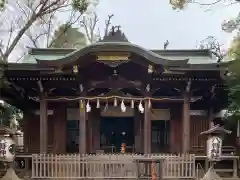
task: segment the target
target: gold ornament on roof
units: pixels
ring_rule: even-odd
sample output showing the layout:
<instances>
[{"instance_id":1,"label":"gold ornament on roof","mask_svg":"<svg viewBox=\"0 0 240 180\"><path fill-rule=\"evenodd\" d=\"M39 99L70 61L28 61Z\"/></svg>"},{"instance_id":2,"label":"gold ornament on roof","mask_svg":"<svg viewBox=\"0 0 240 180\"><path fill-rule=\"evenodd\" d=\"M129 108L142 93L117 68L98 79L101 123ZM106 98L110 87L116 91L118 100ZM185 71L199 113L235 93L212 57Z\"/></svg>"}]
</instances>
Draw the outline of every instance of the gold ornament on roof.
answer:
<instances>
[{"instance_id":1,"label":"gold ornament on roof","mask_svg":"<svg viewBox=\"0 0 240 180\"><path fill-rule=\"evenodd\" d=\"M75 65L73 67L73 73L78 73L78 67L79 66Z\"/></svg>"},{"instance_id":2,"label":"gold ornament on roof","mask_svg":"<svg viewBox=\"0 0 240 180\"><path fill-rule=\"evenodd\" d=\"M62 73L63 72L61 67L56 67L58 68L54 69L55 73Z\"/></svg>"},{"instance_id":3,"label":"gold ornament on roof","mask_svg":"<svg viewBox=\"0 0 240 180\"><path fill-rule=\"evenodd\" d=\"M153 73L153 66L152 65L148 65L148 72L149 74Z\"/></svg>"},{"instance_id":4,"label":"gold ornament on roof","mask_svg":"<svg viewBox=\"0 0 240 180\"><path fill-rule=\"evenodd\" d=\"M118 55L112 56L104 55L106 56L102 55L98 55L100 56L97 56L97 60L102 61L125 61L129 60L129 56L127 55L120 55L116 56Z\"/></svg>"},{"instance_id":5,"label":"gold ornament on roof","mask_svg":"<svg viewBox=\"0 0 240 180\"><path fill-rule=\"evenodd\" d=\"M169 68L165 67L164 68L164 72L162 73L170 73L172 71L169 71Z\"/></svg>"},{"instance_id":6,"label":"gold ornament on roof","mask_svg":"<svg viewBox=\"0 0 240 180\"><path fill-rule=\"evenodd\" d=\"M83 108L84 110L84 107L83 100L80 100L80 110L81 112Z\"/></svg>"}]
</instances>

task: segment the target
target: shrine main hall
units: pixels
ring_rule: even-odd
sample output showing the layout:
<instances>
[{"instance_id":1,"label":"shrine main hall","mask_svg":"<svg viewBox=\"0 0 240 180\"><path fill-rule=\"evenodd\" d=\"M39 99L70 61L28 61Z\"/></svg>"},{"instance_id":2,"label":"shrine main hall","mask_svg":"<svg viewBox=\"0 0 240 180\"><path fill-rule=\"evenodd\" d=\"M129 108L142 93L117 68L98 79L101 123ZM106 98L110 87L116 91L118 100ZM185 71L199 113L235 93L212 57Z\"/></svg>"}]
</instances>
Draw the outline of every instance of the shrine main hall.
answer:
<instances>
[{"instance_id":1,"label":"shrine main hall","mask_svg":"<svg viewBox=\"0 0 240 180\"><path fill-rule=\"evenodd\" d=\"M110 153L120 152L122 142L126 144L126 151L130 153L181 153L194 152L205 146L205 139L198 135L209 128L213 122L217 121L219 112L227 105L227 94L224 88L224 67L216 63L216 59L209 50L202 49L192 50L149 50L131 43L121 31L117 29L110 33L98 42L87 46L81 49L54 49L48 48L44 49L32 48L21 63L4 63L0 64L1 76L4 81L1 85L1 99L13 105L22 110L24 115L22 125L24 136L24 152L29 153L95 153L99 152Z\"/></svg>"}]
</instances>

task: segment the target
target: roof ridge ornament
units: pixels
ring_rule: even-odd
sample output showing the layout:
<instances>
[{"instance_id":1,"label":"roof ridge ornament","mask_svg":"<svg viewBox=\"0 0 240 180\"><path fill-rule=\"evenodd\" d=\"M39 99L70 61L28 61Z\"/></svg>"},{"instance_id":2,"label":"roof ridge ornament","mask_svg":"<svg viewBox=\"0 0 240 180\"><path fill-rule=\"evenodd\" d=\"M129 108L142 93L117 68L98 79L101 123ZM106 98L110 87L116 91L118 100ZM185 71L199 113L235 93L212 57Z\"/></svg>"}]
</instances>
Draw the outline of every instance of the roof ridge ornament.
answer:
<instances>
[{"instance_id":1,"label":"roof ridge ornament","mask_svg":"<svg viewBox=\"0 0 240 180\"><path fill-rule=\"evenodd\" d=\"M125 35L121 30L121 26L119 25L115 25L114 27L113 25L110 31L111 32L106 33L108 34L104 36L102 40L99 41L102 42L129 42Z\"/></svg>"}]
</instances>

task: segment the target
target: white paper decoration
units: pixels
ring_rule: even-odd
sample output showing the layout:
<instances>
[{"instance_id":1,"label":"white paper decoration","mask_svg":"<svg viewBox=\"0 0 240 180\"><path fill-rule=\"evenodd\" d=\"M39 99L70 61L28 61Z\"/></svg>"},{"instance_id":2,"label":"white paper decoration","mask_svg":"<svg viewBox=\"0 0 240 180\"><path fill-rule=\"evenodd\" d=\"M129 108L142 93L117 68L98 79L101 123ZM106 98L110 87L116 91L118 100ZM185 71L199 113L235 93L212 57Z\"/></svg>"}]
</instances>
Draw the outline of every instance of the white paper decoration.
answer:
<instances>
[{"instance_id":1,"label":"white paper decoration","mask_svg":"<svg viewBox=\"0 0 240 180\"><path fill-rule=\"evenodd\" d=\"M122 112L126 112L126 107L123 100L122 99L121 106L121 110Z\"/></svg>"},{"instance_id":2,"label":"white paper decoration","mask_svg":"<svg viewBox=\"0 0 240 180\"><path fill-rule=\"evenodd\" d=\"M144 108L141 101L140 102L138 107L140 112L140 113L144 113Z\"/></svg>"},{"instance_id":3,"label":"white paper decoration","mask_svg":"<svg viewBox=\"0 0 240 180\"><path fill-rule=\"evenodd\" d=\"M89 103L89 100L86 105L86 112L90 112L91 111L91 107Z\"/></svg>"}]
</instances>

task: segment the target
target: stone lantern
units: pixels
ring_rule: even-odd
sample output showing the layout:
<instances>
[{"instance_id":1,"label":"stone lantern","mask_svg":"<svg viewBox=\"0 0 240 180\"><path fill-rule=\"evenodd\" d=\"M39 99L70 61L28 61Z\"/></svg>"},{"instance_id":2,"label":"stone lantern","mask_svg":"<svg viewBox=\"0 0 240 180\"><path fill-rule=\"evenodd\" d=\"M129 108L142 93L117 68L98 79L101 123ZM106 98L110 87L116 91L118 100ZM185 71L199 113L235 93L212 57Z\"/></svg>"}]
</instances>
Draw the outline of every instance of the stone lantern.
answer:
<instances>
[{"instance_id":1,"label":"stone lantern","mask_svg":"<svg viewBox=\"0 0 240 180\"><path fill-rule=\"evenodd\" d=\"M15 143L13 139L9 136L5 136L0 139L0 159L1 161L10 163L14 161L15 157Z\"/></svg>"},{"instance_id":2,"label":"stone lantern","mask_svg":"<svg viewBox=\"0 0 240 180\"><path fill-rule=\"evenodd\" d=\"M0 161L5 162L8 166L7 172L6 173L2 178L2 180L10 180L14 179L15 180L19 180L19 179L14 170L14 166L15 154L15 142L12 137L13 137L13 134L8 135L2 136L0 138Z\"/></svg>"},{"instance_id":3,"label":"stone lantern","mask_svg":"<svg viewBox=\"0 0 240 180\"><path fill-rule=\"evenodd\" d=\"M207 158L210 162L210 167L204 176L201 180L221 180L220 176L218 175L214 169L214 165L217 161L221 161L222 149L222 142L224 134L231 134L231 131L224 129L224 127L219 125L216 125L214 126L208 130L201 133L199 134L201 135L205 135L208 137L207 142L207 146L206 150Z\"/></svg>"},{"instance_id":4,"label":"stone lantern","mask_svg":"<svg viewBox=\"0 0 240 180\"><path fill-rule=\"evenodd\" d=\"M208 136L207 143L206 153L209 160L212 162L220 161L221 160L222 150L222 142L224 134L231 134L231 131L224 129L225 128L219 125L215 125L217 126L214 126L208 130L200 133L200 135L204 135Z\"/></svg>"}]
</instances>

